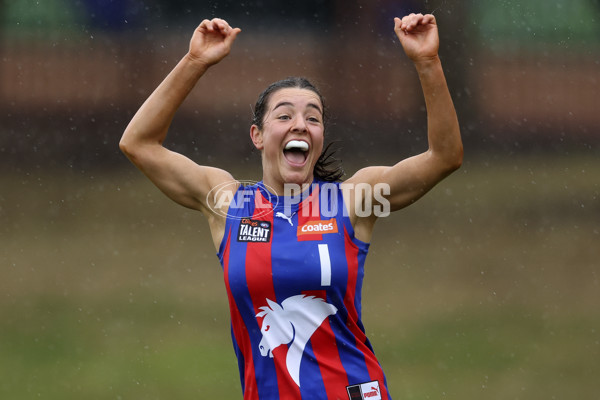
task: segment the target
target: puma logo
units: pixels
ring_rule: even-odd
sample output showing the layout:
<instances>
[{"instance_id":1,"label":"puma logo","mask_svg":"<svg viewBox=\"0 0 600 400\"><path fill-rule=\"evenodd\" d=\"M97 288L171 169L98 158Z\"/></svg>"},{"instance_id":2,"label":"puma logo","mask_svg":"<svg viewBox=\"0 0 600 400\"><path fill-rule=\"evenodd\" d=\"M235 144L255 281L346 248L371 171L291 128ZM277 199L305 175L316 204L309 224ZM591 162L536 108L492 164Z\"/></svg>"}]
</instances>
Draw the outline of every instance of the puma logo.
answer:
<instances>
[{"instance_id":1,"label":"puma logo","mask_svg":"<svg viewBox=\"0 0 600 400\"><path fill-rule=\"evenodd\" d=\"M288 217L283 213L281 212L277 212L275 215L275 217L279 217L287 220L292 227L293 227L293 225L292 218L295 213Z\"/></svg>"}]
</instances>

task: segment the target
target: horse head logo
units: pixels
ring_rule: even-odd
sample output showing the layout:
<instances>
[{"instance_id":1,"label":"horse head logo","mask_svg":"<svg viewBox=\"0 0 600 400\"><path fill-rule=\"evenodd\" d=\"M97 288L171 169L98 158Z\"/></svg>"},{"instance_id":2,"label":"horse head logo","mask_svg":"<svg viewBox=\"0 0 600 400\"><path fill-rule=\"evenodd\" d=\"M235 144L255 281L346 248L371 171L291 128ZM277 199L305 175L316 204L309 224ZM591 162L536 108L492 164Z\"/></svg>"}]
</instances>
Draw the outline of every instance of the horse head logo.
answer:
<instances>
[{"instance_id":1,"label":"horse head logo","mask_svg":"<svg viewBox=\"0 0 600 400\"><path fill-rule=\"evenodd\" d=\"M337 308L321 299L313 296L297 295L286 299L280 305L273 301L266 299L268 306L260 307L260 311L255 317L264 317L261 328L262 338L259 344L259 349L262 356L273 357L273 350L283 344L290 344L286 358L286 365L289 373L296 384L300 387L299 378L300 364L305 347L313 334L328 316L333 315L337 312Z\"/></svg>"}]
</instances>

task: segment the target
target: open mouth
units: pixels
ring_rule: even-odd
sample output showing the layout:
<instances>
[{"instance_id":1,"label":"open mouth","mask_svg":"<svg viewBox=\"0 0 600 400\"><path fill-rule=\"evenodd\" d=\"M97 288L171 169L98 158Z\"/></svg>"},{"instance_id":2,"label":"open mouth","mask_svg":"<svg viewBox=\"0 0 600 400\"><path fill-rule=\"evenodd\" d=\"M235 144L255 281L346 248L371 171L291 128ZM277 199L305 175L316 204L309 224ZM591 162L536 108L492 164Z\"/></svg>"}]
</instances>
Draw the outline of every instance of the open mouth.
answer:
<instances>
[{"instance_id":1,"label":"open mouth","mask_svg":"<svg viewBox=\"0 0 600 400\"><path fill-rule=\"evenodd\" d=\"M290 164L297 165L303 165L306 160L308 156L309 146L307 142L298 140L292 140L287 143L284 149L284 155L286 159Z\"/></svg>"}]
</instances>

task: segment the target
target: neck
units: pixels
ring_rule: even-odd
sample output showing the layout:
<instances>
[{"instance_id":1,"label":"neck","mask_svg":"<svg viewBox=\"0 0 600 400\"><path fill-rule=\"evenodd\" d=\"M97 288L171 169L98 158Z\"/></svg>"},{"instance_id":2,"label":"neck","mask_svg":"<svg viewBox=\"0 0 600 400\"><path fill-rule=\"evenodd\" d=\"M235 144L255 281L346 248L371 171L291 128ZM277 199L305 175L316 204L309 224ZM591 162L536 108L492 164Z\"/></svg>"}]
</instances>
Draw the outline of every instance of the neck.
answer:
<instances>
[{"instance_id":1,"label":"neck","mask_svg":"<svg viewBox=\"0 0 600 400\"><path fill-rule=\"evenodd\" d=\"M266 188L274 194L278 196L285 196L296 195L303 192L307 190L314 181L314 177L312 175L307 179L303 182L296 182L292 181L288 182L278 181L280 180L271 179L263 175L263 182Z\"/></svg>"}]
</instances>

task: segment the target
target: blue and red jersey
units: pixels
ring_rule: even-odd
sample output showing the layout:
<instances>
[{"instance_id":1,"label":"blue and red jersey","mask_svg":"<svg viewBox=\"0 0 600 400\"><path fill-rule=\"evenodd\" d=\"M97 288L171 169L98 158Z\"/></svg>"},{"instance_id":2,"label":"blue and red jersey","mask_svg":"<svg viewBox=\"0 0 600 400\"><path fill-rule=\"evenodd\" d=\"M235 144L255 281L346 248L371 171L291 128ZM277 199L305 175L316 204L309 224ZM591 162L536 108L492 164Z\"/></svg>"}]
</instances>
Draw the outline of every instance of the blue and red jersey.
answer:
<instances>
[{"instance_id":1,"label":"blue and red jersey","mask_svg":"<svg viewBox=\"0 0 600 400\"><path fill-rule=\"evenodd\" d=\"M355 238L354 231L346 212L339 183L315 181L311 187L296 200L272 194L261 184L240 187L229 206L224 238L218 253L223 268L231 315L233 344L238 360L241 382L245 400L303 399L389 399L385 376L366 336L361 320L361 293L365 259L370 245Z\"/></svg>"}]
</instances>

